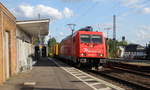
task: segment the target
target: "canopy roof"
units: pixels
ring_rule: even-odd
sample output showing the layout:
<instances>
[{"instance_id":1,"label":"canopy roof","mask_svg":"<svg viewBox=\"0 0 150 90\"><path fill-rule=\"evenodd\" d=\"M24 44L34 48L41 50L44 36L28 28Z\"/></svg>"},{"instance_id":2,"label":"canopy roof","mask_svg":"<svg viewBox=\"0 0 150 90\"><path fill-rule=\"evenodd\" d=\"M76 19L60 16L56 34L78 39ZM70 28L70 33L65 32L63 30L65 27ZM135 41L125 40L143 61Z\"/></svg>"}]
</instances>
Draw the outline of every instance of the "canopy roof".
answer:
<instances>
[{"instance_id":1,"label":"canopy roof","mask_svg":"<svg viewBox=\"0 0 150 90\"><path fill-rule=\"evenodd\" d=\"M49 25L50 20L48 19L42 19L38 20L32 20L18 21L16 22L18 27L20 28L27 33L32 36L37 37L39 36L39 34L42 36L48 35Z\"/></svg>"}]
</instances>

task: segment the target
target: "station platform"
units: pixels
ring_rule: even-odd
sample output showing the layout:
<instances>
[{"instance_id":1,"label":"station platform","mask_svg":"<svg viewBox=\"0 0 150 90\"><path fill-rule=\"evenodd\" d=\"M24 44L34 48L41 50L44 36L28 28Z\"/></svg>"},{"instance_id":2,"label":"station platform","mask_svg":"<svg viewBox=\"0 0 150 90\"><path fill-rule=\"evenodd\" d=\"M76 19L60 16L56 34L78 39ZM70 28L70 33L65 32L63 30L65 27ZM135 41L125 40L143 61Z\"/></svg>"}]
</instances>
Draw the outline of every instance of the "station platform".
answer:
<instances>
[{"instance_id":1,"label":"station platform","mask_svg":"<svg viewBox=\"0 0 150 90\"><path fill-rule=\"evenodd\" d=\"M104 82L104 81L99 80L87 74L72 67L65 64L60 61L50 58L43 58L35 64L35 65L31 71L21 73L9 79L5 84L0 86L0 90L123 90L123 89L116 86L114 86L109 83L105 82L105 83L107 84L98 83L100 82Z\"/></svg>"}]
</instances>

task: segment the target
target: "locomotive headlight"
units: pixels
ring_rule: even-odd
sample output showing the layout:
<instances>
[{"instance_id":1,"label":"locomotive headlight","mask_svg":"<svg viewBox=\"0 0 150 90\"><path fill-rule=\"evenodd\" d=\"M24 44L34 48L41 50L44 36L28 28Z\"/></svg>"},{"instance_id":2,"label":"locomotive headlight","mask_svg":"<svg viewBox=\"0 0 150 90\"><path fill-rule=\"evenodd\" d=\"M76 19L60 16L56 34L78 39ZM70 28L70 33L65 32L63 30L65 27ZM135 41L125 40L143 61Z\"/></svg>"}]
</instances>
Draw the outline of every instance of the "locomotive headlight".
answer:
<instances>
[{"instance_id":1,"label":"locomotive headlight","mask_svg":"<svg viewBox=\"0 0 150 90\"><path fill-rule=\"evenodd\" d=\"M82 53L79 55L83 56L85 54Z\"/></svg>"},{"instance_id":2,"label":"locomotive headlight","mask_svg":"<svg viewBox=\"0 0 150 90\"><path fill-rule=\"evenodd\" d=\"M82 53L79 55L83 56L86 56L86 53Z\"/></svg>"},{"instance_id":3,"label":"locomotive headlight","mask_svg":"<svg viewBox=\"0 0 150 90\"><path fill-rule=\"evenodd\" d=\"M103 56L103 54L98 53L98 56Z\"/></svg>"}]
</instances>

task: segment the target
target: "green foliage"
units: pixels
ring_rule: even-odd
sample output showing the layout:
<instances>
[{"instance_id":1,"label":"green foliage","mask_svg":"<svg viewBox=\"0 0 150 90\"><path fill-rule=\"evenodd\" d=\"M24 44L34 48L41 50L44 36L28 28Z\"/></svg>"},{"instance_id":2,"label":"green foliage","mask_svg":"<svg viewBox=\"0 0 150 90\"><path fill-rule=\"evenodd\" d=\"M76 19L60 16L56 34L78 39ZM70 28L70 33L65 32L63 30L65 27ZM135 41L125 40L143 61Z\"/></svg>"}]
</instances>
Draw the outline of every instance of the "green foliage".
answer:
<instances>
[{"instance_id":1,"label":"green foliage","mask_svg":"<svg viewBox=\"0 0 150 90\"><path fill-rule=\"evenodd\" d=\"M118 46L124 46L128 45L127 41L120 41L119 43L118 41Z\"/></svg>"},{"instance_id":2,"label":"green foliage","mask_svg":"<svg viewBox=\"0 0 150 90\"><path fill-rule=\"evenodd\" d=\"M34 40L33 40L32 44L34 45L38 44L38 41L40 40L36 39Z\"/></svg>"},{"instance_id":3,"label":"green foliage","mask_svg":"<svg viewBox=\"0 0 150 90\"><path fill-rule=\"evenodd\" d=\"M107 54L109 58L114 58L115 57L116 47L117 49L116 44L117 44L116 41L112 40L113 39L109 39L106 41L107 47L107 53L109 54Z\"/></svg>"},{"instance_id":4,"label":"green foliage","mask_svg":"<svg viewBox=\"0 0 150 90\"><path fill-rule=\"evenodd\" d=\"M55 38L53 37L51 38L50 38L48 42L49 51L50 55L52 52L52 48L57 42Z\"/></svg>"},{"instance_id":5,"label":"green foliage","mask_svg":"<svg viewBox=\"0 0 150 90\"><path fill-rule=\"evenodd\" d=\"M120 41L109 39L107 39L106 42L107 48L107 52L108 58L116 58L117 56L117 51L119 50L119 46L126 46L128 43L125 41Z\"/></svg>"}]
</instances>

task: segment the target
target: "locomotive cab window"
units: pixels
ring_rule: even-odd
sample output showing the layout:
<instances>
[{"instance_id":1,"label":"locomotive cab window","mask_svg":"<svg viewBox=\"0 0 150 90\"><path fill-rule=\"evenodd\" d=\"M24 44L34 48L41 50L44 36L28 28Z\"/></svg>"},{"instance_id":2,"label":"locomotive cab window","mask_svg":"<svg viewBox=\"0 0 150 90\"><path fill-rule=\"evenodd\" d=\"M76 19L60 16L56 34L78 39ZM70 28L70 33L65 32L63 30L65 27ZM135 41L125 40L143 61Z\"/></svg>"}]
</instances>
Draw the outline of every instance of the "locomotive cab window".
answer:
<instances>
[{"instance_id":1,"label":"locomotive cab window","mask_svg":"<svg viewBox=\"0 0 150 90\"><path fill-rule=\"evenodd\" d=\"M81 37L80 38L81 42L86 43L90 43L90 35L88 35L83 34L79 36Z\"/></svg>"},{"instance_id":2,"label":"locomotive cab window","mask_svg":"<svg viewBox=\"0 0 150 90\"><path fill-rule=\"evenodd\" d=\"M93 43L102 43L102 36L98 35L91 35L92 44Z\"/></svg>"}]
</instances>

